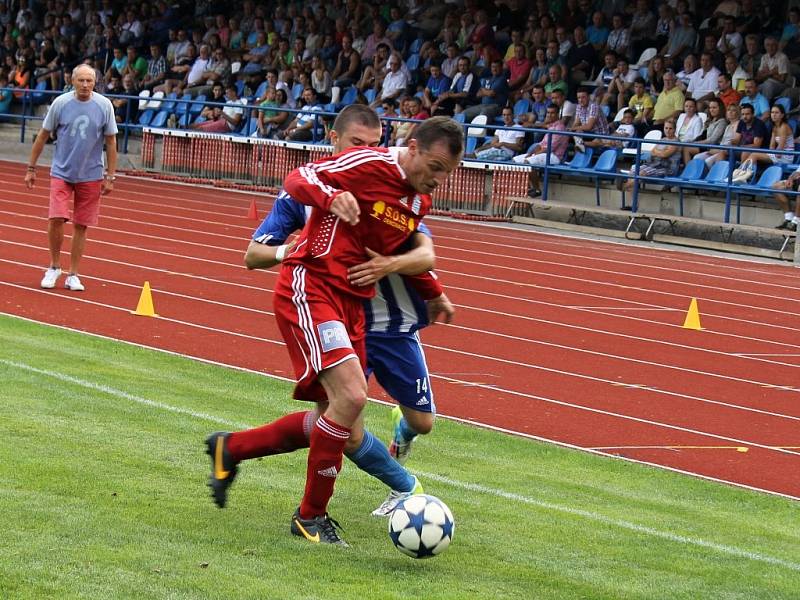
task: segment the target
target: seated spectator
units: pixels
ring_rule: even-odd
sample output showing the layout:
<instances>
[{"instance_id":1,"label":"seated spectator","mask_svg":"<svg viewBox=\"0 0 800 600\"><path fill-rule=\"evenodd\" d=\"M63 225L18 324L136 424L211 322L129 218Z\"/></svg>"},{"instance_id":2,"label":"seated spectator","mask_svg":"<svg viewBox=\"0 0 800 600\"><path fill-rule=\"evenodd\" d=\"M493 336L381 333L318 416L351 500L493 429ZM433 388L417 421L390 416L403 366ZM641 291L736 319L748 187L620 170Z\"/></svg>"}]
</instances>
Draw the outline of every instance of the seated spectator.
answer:
<instances>
[{"instance_id":1,"label":"seated spectator","mask_svg":"<svg viewBox=\"0 0 800 600\"><path fill-rule=\"evenodd\" d=\"M602 105L607 105L612 95L607 91L615 75L617 60L615 52L605 52L603 59L603 65L594 81L595 85L595 92L591 95ZM605 104L602 101L606 100Z\"/></svg>"},{"instance_id":2,"label":"seated spectator","mask_svg":"<svg viewBox=\"0 0 800 600\"><path fill-rule=\"evenodd\" d=\"M672 119L674 124L676 118L682 112L684 103L684 94L676 85L676 79L675 74L671 72L667 72L664 76L664 90L657 97L653 113L653 128L661 129L666 120Z\"/></svg>"},{"instance_id":3,"label":"seated spectator","mask_svg":"<svg viewBox=\"0 0 800 600\"><path fill-rule=\"evenodd\" d=\"M700 54L707 53L711 58L711 63L718 71L722 71L724 68L724 56L716 47L718 39L714 34L708 34L703 37L704 43Z\"/></svg>"},{"instance_id":4,"label":"seated spectator","mask_svg":"<svg viewBox=\"0 0 800 600\"><path fill-rule=\"evenodd\" d=\"M477 90L478 83L477 79L471 71L470 59L466 56L459 58L458 65L458 71L453 79L449 90L440 94L437 100L432 104L433 114L446 114L451 115L455 112L461 112L463 109L476 103L475 95Z\"/></svg>"},{"instance_id":5,"label":"seated spectator","mask_svg":"<svg viewBox=\"0 0 800 600\"><path fill-rule=\"evenodd\" d=\"M386 36L386 26L381 18L374 20L371 34L366 38L364 48L361 54L361 58L364 63L369 63L377 51L378 46L384 44L388 49L393 47L393 41Z\"/></svg>"},{"instance_id":6,"label":"seated spectator","mask_svg":"<svg viewBox=\"0 0 800 600\"><path fill-rule=\"evenodd\" d=\"M653 44L655 33L655 29L657 18L655 14L651 9L648 0L636 0L635 9L631 17L630 34L630 44L632 48L631 55L635 61L645 49L653 45L658 46L658 44Z\"/></svg>"},{"instance_id":7,"label":"seated spectator","mask_svg":"<svg viewBox=\"0 0 800 600\"><path fill-rule=\"evenodd\" d=\"M612 136L619 138L625 138L629 139L636 136L636 130L633 122L634 118L634 111L630 109L626 109L619 124L611 133ZM584 146L595 148L619 148L629 146L631 143L621 140L597 139L584 141Z\"/></svg>"},{"instance_id":8,"label":"seated spectator","mask_svg":"<svg viewBox=\"0 0 800 600\"><path fill-rule=\"evenodd\" d=\"M320 102L327 103L331 98L332 78L330 72L327 70L323 61L320 57L315 55L311 61L311 68L310 79L311 85L317 93L318 98Z\"/></svg>"},{"instance_id":9,"label":"seated spectator","mask_svg":"<svg viewBox=\"0 0 800 600\"><path fill-rule=\"evenodd\" d=\"M566 95L564 91L560 89L554 89L549 101L557 107L559 119L564 123L565 127L573 122L576 112L576 107L574 103L566 99Z\"/></svg>"},{"instance_id":10,"label":"seated spectator","mask_svg":"<svg viewBox=\"0 0 800 600\"><path fill-rule=\"evenodd\" d=\"M737 105L731 105L726 107L727 122L719 145L727 146L732 144L737 131L740 120L740 107ZM721 160L727 160L727 151L720 149L711 149L713 150L704 151L694 155L694 159L703 159L709 169L715 162Z\"/></svg>"},{"instance_id":11,"label":"seated spectator","mask_svg":"<svg viewBox=\"0 0 800 600\"><path fill-rule=\"evenodd\" d=\"M777 229L793 231L797 231L800 224L800 195L795 195L792 200L785 194L777 192L773 195L784 214L784 221L776 227ZM778 190L783 190L800 191L800 166L786 179L778 182L773 185L773 189ZM794 204L793 212L790 207L790 202Z\"/></svg>"},{"instance_id":12,"label":"seated spectator","mask_svg":"<svg viewBox=\"0 0 800 600\"><path fill-rule=\"evenodd\" d=\"M678 146L659 143L653 149L649 157L646 158L639 168L639 176L656 178L676 176L678 174L681 157L680 147ZM663 136L662 141L678 141L675 133L675 123L670 119L663 124ZM633 189L634 179L626 179L623 189L629 191Z\"/></svg>"},{"instance_id":13,"label":"seated spectator","mask_svg":"<svg viewBox=\"0 0 800 600\"><path fill-rule=\"evenodd\" d=\"M793 129L788 125L784 108L781 104L774 103L771 107L770 112L772 124L772 128L769 146L770 150L789 151L793 151L795 147ZM790 154L780 154L756 152L742 153L742 161L750 159L755 163L761 162L769 165L774 164L791 164L794 160L794 156Z\"/></svg>"},{"instance_id":14,"label":"seated spectator","mask_svg":"<svg viewBox=\"0 0 800 600\"><path fill-rule=\"evenodd\" d=\"M220 82L216 82L211 88L210 96L207 98L207 102L222 104L226 102L225 91L224 85ZM200 115L204 119L209 120L213 117L214 106L208 105L202 107Z\"/></svg>"},{"instance_id":15,"label":"seated spectator","mask_svg":"<svg viewBox=\"0 0 800 600\"><path fill-rule=\"evenodd\" d=\"M200 52L185 75L179 86L180 91L185 89L203 85L205 81L204 77L206 73L210 60L210 50L208 45L204 44L200 46Z\"/></svg>"},{"instance_id":16,"label":"seated spectator","mask_svg":"<svg viewBox=\"0 0 800 600\"><path fill-rule=\"evenodd\" d=\"M698 64L696 56L693 54L688 54L683 61L683 70L676 74L676 84L685 94L691 81L691 77L698 70Z\"/></svg>"},{"instance_id":17,"label":"seated spectator","mask_svg":"<svg viewBox=\"0 0 800 600\"><path fill-rule=\"evenodd\" d=\"M280 134L291 121L289 112L285 109L289 108L285 89L278 89L267 87L263 100L259 105L264 110L259 110L257 118L259 137L271 139L280 139Z\"/></svg>"},{"instance_id":18,"label":"seated spectator","mask_svg":"<svg viewBox=\"0 0 800 600\"><path fill-rule=\"evenodd\" d=\"M113 73L121 76L124 71L127 64L127 56L121 47L113 47L113 58L109 67L105 73L105 79L110 80Z\"/></svg>"},{"instance_id":19,"label":"seated spectator","mask_svg":"<svg viewBox=\"0 0 800 600\"><path fill-rule=\"evenodd\" d=\"M553 166L562 163L565 157L569 139L569 135L555 135L551 134L545 134L544 139L531 147L527 153L515 156L511 159L518 164L526 164L536 167L543 167L548 163ZM558 117L557 107L551 105L546 111L544 127L551 131L566 131L563 123ZM534 198L541 195L540 177L538 169L532 169L529 174L527 195Z\"/></svg>"},{"instance_id":20,"label":"seated spectator","mask_svg":"<svg viewBox=\"0 0 800 600\"><path fill-rule=\"evenodd\" d=\"M750 78L745 81L745 92L740 101L740 105L747 104L752 105L756 117L766 122L770 117L770 107L769 102L765 96L758 91L757 83L755 79Z\"/></svg>"},{"instance_id":21,"label":"seated spectator","mask_svg":"<svg viewBox=\"0 0 800 600\"><path fill-rule=\"evenodd\" d=\"M153 92L162 92L166 94L170 93L175 89L180 89L188 74L196 60L195 49L194 45L189 45L187 54L181 57L177 63L167 72L165 80L163 84L153 88Z\"/></svg>"},{"instance_id":22,"label":"seated spectator","mask_svg":"<svg viewBox=\"0 0 800 600\"><path fill-rule=\"evenodd\" d=\"M407 140L412 130L413 130L417 124L410 120L413 118L412 106L409 101L411 97L402 97L399 103L400 110L398 117L407 120L394 123L392 129L390 140L390 146L405 146Z\"/></svg>"},{"instance_id":23,"label":"seated spectator","mask_svg":"<svg viewBox=\"0 0 800 600\"><path fill-rule=\"evenodd\" d=\"M389 23L386 30L386 37L391 41L392 49L402 53L405 50L409 35L409 25L403 17L402 11L399 6L391 6L389 14ZM451 26L455 25L455 33L452 38L454 40L458 30L457 18L455 18L455 13L448 13L452 15ZM447 30L447 18L446 16L445 25L442 29L443 32Z\"/></svg>"},{"instance_id":24,"label":"seated spectator","mask_svg":"<svg viewBox=\"0 0 800 600\"><path fill-rule=\"evenodd\" d=\"M701 142L711 145L718 145L722 139L725 129L728 124L725 118L724 104L719 98L715 98L708 101L708 116L699 135L694 141ZM696 155L700 153L700 148L696 147L686 147L682 148L684 164L688 164L691 159ZM678 128L680 131L680 124Z\"/></svg>"},{"instance_id":25,"label":"seated spectator","mask_svg":"<svg viewBox=\"0 0 800 600\"><path fill-rule=\"evenodd\" d=\"M122 98L116 98L111 100L114 107L115 119L117 123L128 123L135 122L138 114L138 99ZM122 88L117 93L127 96L137 97L139 92L137 87L135 78L129 73L122 77Z\"/></svg>"},{"instance_id":26,"label":"seated spectator","mask_svg":"<svg viewBox=\"0 0 800 600\"><path fill-rule=\"evenodd\" d=\"M24 93L22 90L26 90L30 89L31 81L33 74L32 66L25 55L19 57L9 77L11 86L17 90L12 93L17 102L22 100Z\"/></svg>"},{"instance_id":27,"label":"seated spectator","mask_svg":"<svg viewBox=\"0 0 800 600\"><path fill-rule=\"evenodd\" d=\"M586 32L587 39L598 54L604 51L610 32L605 23L605 16L602 11L593 11L592 17L591 15L592 24L587 27Z\"/></svg>"},{"instance_id":28,"label":"seated spectator","mask_svg":"<svg viewBox=\"0 0 800 600\"><path fill-rule=\"evenodd\" d=\"M664 88L664 76L667 71L663 57L657 56L650 61L647 70L647 82L650 93L655 96L660 95Z\"/></svg>"},{"instance_id":29,"label":"seated spectator","mask_svg":"<svg viewBox=\"0 0 800 600\"><path fill-rule=\"evenodd\" d=\"M531 114L533 118L533 122L537 127L544 124L546 115L546 110L553 102L546 97L543 85L538 84L533 87L531 95Z\"/></svg>"},{"instance_id":30,"label":"seated spectator","mask_svg":"<svg viewBox=\"0 0 800 600\"><path fill-rule=\"evenodd\" d=\"M246 51L242 56L242 62L246 63L242 69L242 74L260 73L265 66L265 60L270 50L270 46L267 42L267 33L262 31L257 34L255 44Z\"/></svg>"},{"instance_id":31,"label":"seated spectator","mask_svg":"<svg viewBox=\"0 0 800 600\"><path fill-rule=\"evenodd\" d=\"M464 110L465 121L470 121L480 114L487 116L488 121L492 121L500 112L507 103L509 94L508 81L503 70L502 63L498 58L491 63L490 76L485 78L481 79L480 86L476 94L479 103Z\"/></svg>"},{"instance_id":32,"label":"seated spectator","mask_svg":"<svg viewBox=\"0 0 800 600\"><path fill-rule=\"evenodd\" d=\"M458 62L460 58L460 48L458 44L454 43L450 43L447 47L446 52L446 56L443 60L441 66L442 73L450 79L452 80L458 71Z\"/></svg>"},{"instance_id":33,"label":"seated spectator","mask_svg":"<svg viewBox=\"0 0 800 600\"><path fill-rule=\"evenodd\" d=\"M758 149L765 147L769 134L763 122L759 119L755 117L753 106L745 103L740 107L741 119L737 127L737 132L732 141L732 145L743 148ZM744 153L744 155L749 155L749 153Z\"/></svg>"},{"instance_id":34,"label":"seated spectator","mask_svg":"<svg viewBox=\"0 0 800 600\"><path fill-rule=\"evenodd\" d=\"M633 85L638 76L637 72L629 68L629 64L627 59L623 57L617 59L617 67L614 72L614 76L608 88L608 92L611 96L609 103L615 102L617 112L627 105L630 97L633 91Z\"/></svg>"},{"instance_id":35,"label":"seated spectator","mask_svg":"<svg viewBox=\"0 0 800 600\"><path fill-rule=\"evenodd\" d=\"M5 115L10 113L10 108L13 98L12 92L7 89L2 89L10 87L8 77L0 68L0 115ZM7 117L0 116L0 122L6 121Z\"/></svg>"},{"instance_id":36,"label":"seated spectator","mask_svg":"<svg viewBox=\"0 0 800 600\"><path fill-rule=\"evenodd\" d=\"M718 69L712 64L712 56L708 53L704 52L700 58L700 68L693 72L690 77L690 81L687 90L687 96L696 100L701 111L704 110L706 101L715 96L718 91L718 80L720 73Z\"/></svg>"},{"instance_id":37,"label":"seated spectator","mask_svg":"<svg viewBox=\"0 0 800 600\"><path fill-rule=\"evenodd\" d=\"M762 56L759 44L759 36L754 33L750 33L745 36L745 51L739 59L739 63L743 70L747 73L748 77L755 78L760 67Z\"/></svg>"},{"instance_id":38,"label":"seated spectator","mask_svg":"<svg viewBox=\"0 0 800 600\"><path fill-rule=\"evenodd\" d=\"M361 62L360 55L353 47L353 39L351 35L347 34L342 37L341 44L342 48L338 55L336 65L332 74L334 82L333 85L339 88L347 87L354 84L358 80L361 67Z\"/></svg>"},{"instance_id":39,"label":"seated spectator","mask_svg":"<svg viewBox=\"0 0 800 600\"><path fill-rule=\"evenodd\" d=\"M666 52L666 46L669 41L669 37L670 33L678 24L672 8L668 3L663 2L658 5L658 17L655 26L655 35L654 42L648 43L647 47L655 47L662 52Z\"/></svg>"},{"instance_id":40,"label":"seated spectator","mask_svg":"<svg viewBox=\"0 0 800 600\"><path fill-rule=\"evenodd\" d=\"M667 42L658 53L673 64L680 64L686 53L691 51L695 46L697 39L697 34L693 26L691 13L685 12L679 16L678 27L672 27Z\"/></svg>"},{"instance_id":41,"label":"seated spectator","mask_svg":"<svg viewBox=\"0 0 800 600\"><path fill-rule=\"evenodd\" d=\"M769 36L765 38L764 45L766 53L762 56L758 71L755 78L759 85L759 89L764 96L770 101L779 95L786 86L786 80L788 75L789 63L787 56L778 50L778 40L773 36Z\"/></svg>"},{"instance_id":42,"label":"seated spectator","mask_svg":"<svg viewBox=\"0 0 800 600\"><path fill-rule=\"evenodd\" d=\"M513 109L507 107L502 110L503 126L514 129L496 129L491 141L476 148L474 152L471 156L479 160L492 161L510 161L515 155L520 153L524 149L525 131L520 127L514 123Z\"/></svg>"},{"instance_id":43,"label":"seated spectator","mask_svg":"<svg viewBox=\"0 0 800 600\"><path fill-rule=\"evenodd\" d=\"M127 60L124 69L120 73L123 77L124 82L124 76L130 74L137 83L143 80L147 72L147 61L143 57L139 56L137 48L133 46L128 46L126 50L127 54Z\"/></svg>"},{"instance_id":44,"label":"seated spectator","mask_svg":"<svg viewBox=\"0 0 800 600\"><path fill-rule=\"evenodd\" d=\"M676 137L683 142L691 142L697 139L701 134L703 130L703 120L697 113L697 104L695 100L687 97L684 101L684 112L679 115L676 125Z\"/></svg>"},{"instance_id":45,"label":"seated spectator","mask_svg":"<svg viewBox=\"0 0 800 600\"><path fill-rule=\"evenodd\" d=\"M556 89L560 89L564 94L566 96L568 92L568 85L563 76L563 68L559 65L552 65L548 71L548 79L544 86L545 95L549 98L551 98L552 92Z\"/></svg>"},{"instance_id":46,"label":"seated spectator","mask_svg":"<svg viewBox=\"0 0 800 600\"><path fill-rule=\"evenodd\" d=\"M742 52L744 44L744 40L741 34L736 28L736 20L733 15L729 15L723 18L723 29L716 45L717 50L726 56L731 53L734 57L738 57Z\"/></svg>"},{"instance_id":47,"label":"seated spectator","mask_svg":"<svg viewBox=\"0 0 800 600\"><path fill-rule=\"evenodd\" d=\"M372 104L373 108L379 106L383 100L392 99L396 99L405 93L409 83L409 79L407 70L402 68L403 66L402 58L398 53L394 52L390 56L387 63L388 70L383 79L378 93L375 100Z\"/></svg>"},{"instance_id":48,"label":"seated spectator","mask_svg":"<svg viewBox=\"0 0 800 600\"><path fill-rule=\"evenodd\" d=\"M520 42L514 45L514 53L513 58L506 60L506 68L509 73L507 84L509 91L516 91L523 87L529 77L533 64L527 57L527 50L524 44Z\"/></svg>"},{"instance_id":49,"label":"seated spectator","mask_svg":"<svg viewBox=\"0 0 800 600\"><path fill-rule=\"evenodd\" d=\"M577 103L574 121L569 129L574 132L581 133L588 133L606 135L609 130L607 121L603 112L599 105L595 102L590 102L589 91L586 87L578 88L577 97ZM586 140L576 135L575 140L576 149L582 151Z\"/></svg>"},{"instance_id":50,"label":"seated spectator","mask_svg":"<svg viewBox=\"0 0 800 600\"><path fill-rule=\"evenodd\" d=\"M605 48L609 51L613 51L618 57L625 57L629 54L630 38L630 32L629 28L625 27L625 18L623 14L619 13L615 13L612 17L612 28L608 36Z\"/></svg>"},{"instance_id":51,"label":"seated spectator","mask_svg":"<svg viewBox=\"0 0 800 600\"><path fill-rule=\"evenodd\" d=\"M730 75L726 72L720 74L718 78L718 89L717 96L725 105L732 104L739 104L742 95L732 87L732 81Z\"/></svg>"},{"instance_id":52,"label":"seated spectator","mask_svg":"<svg viewBox=\"0 0 800 600\"><path fill-rule=\"evenodd\" d=\"M535 56L529 76L527 80L519 91L521 96L530 100L532 90L535 85L543 85L546 83L549 66L546 61L544 49L538 47L535 51Z\"/></svg>"},{"instance_id":53,"label":"seated spectator","mask_svg":"<svg viewBox=\"0 0 800 600\"><path fill-rule=\"evenodd\" d=\"M142 36L144 32L144 26L138 18L134 10L130 9L126 13L126 19L117 28L118 38L121 44L136 44Z\"/></svg>"},{"instance_id":54,"label":"seated spectator","mask_svg":"<svg viewBox=\"0 0 800 600\"><path fill-rule=\"evenodd\" d=\"M283 133L284 139L294 141L309 141L322 139L324 135L324 130L322 120L317 114L323 111L322 105L318 101L316 93L313 88L309 87L303 90L302 96L304 103L303 109L287 127Z\"/></svg>"},{"instance_id":55,"label":"seated spectator","mask_svg":"<svg viewBox=\"0 0 800 600\"><path fill-rule=\"evenodd\" d=\"M574 33L574 38L575 42L568 54L566 64L569 74L570 81L574 84L579 84L588 79L594 68L596 50L592 44L588 41L585 30L581 27L576 27Z\"/></svg>"},{"instance_id":56,"label":"seated spectator","mask_svg":"<svg viewBox=\"0 0 800 600\"><path fill-rule=\"evenodd\" d=\"M733 54L730 53L725 56L725 71L731 79L731 87L740 93L744 92L746 79L749 77L746 71L741 67Z\"/></svg>"},{"instance_id":57,"label":"seated spectator","mask_svg":"<svg viewBox=\"0 0 800 600\"><path fill-rule=\"evenodd\" d=\"M433 106L438 100L441 94L448 90L452 82L446 75L444 75L439 64L434 63L430 65L430 76L423 91L422 100L423 107L431 113L433 110Z\"/></svg>"},{"instance_id":58,"label":"seated spectator","mask_svg":"<svg viewBox=\"0 0 800 600\"><path fill-rule=\"evenodd\" d=\"M372 58L372 64L366 66L359 80L355 86L362 92L370 88L379 90L383 79L387 71L387 65L391 51L389 45L385 44L380 44L376 50Z\"/></svg>"},{"instance_id":59,"label":"seated spectator","mask_svg":"<svg viewBox=\"0 0 800 600\"><path fill-rule=\"evenodd\" d=\"M141 82L141 89L147 89L151 90L155 87L164 83L167 75L167 67L165 58L161 53L161 47L157 44L151 44L150 49L151 56L147 63L147 70L145 75Z\"/></svg>"},{"instance_id":60,"label":"seated spectator","mask_svg":"<svg viewBox=\"0 0 800 600\"><path fill-rule=\"evenodd\" d=\"M226 98L224 107L213 107L210 118L202 123L194 124L190 125L190 128L200 130L205 132L226 133L233 131L237 131L241 125L244 112L244 108L245 102L238 97L237 90L235 85L228 85L225 90Z\"/></svg>"},{"instance_id":61,"label":"seated spectator","mask_svg":"<svg viewBox=\"0 0 800 600\"><path fill-rule=\"evenodd\" d=\"M634 118L633 123L639 137L643 137L649 127L649 124L653 114L654 106L651 95L645 92L645 80L639 76L634 82L633 88L634 92L628 103L628 107L634 111Z\"/></svg>"}]
</instances>

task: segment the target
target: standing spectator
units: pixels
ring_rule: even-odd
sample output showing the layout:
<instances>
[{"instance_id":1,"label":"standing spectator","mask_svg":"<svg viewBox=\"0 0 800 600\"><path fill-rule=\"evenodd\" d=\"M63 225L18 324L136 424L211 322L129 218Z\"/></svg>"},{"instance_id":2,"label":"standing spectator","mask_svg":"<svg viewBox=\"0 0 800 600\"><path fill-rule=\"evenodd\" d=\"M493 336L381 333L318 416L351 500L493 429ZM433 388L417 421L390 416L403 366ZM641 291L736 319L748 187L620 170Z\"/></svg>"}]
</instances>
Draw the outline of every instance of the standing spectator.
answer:
<instances>
[{"instance_id":1,"label":"standing spectator","mask_svg":"<svg viewBox=\"0 0 800 600\"><path fill-rule=\"evenodd\" d=\"M687 95L695 99L698 103L701 110L704 110L706 101L715 96L718 91L719 76L720 72L712 63L712 56L705 52L701 55L700 62L700 68L693 72L690 77L690 81L687 90Z\"/></svg>"},{"instance_id":2,"label":"standing spectator","mask_svg":"<svg viewBox=\"0 0 800 600\"><path fill-rule=\"evenodd\" d=\"M787 151L794 151L795 146L794 139L794 134L791 127L787 123L785 110L782 105L776 103L771 106L770 113L772 124L772 128L769 146L770 150ZM742 161L749 158L755 163L762 162L770 165L773 164L783 165L792 163L795 157L790 154L781 154L757 152L742 153Z\"/></svg>"},{"instance_id":3,"label":"standing spectator","mask_svg":"<svg viewBox=\"0 0 800 600\"><path fill-rule=\"evenodd\" d=\"M681 112L684 104L684 94L676 85L676 78L675 74L671 72L667 72L664 76L663 80L664 84L664 89L657 97L653 113L653 128L661 129L664 123L669 119L673 119L673 132L674 130L674 121Z\"/></svg>"},{"instance_id":4,"label":"standing spectator","mask_svg":"<svg viewBox=\"0 0 800 600\"><path fill-rule=\"evenodd\" d=\"M741 94L732 87L731 76L727 73L721 73L718 78L718 90L717 97L726 105L739 103L741 99Z\"/></svg>"},{"instance_id":5,"label":"standing spectator","mask_svg":"<svg viewBox=\"0 0 800 600\"><path fill-rule=\"evenodd\" d=\"M470 121L480 114L487 116L488 121L492 121L508 102L509 89L508 88L508 81L503 71L502 62L498 59L491 63L490 76L481 80L480 87L475 95L479 103L464 110L465 120Z\"/></svg>"},{"instance_id":6,"label":"standing spectator","mask_svg":"<svg viewBox=\"0 0 800 600\"><path fill-rule=\"evenodd\" d=\"M727 123L724 112L726 106L719 98L715 98L708 101L708 116L703 126L702 132L695 141L704 143L710 145L715 145L719 144L723 137ZM700 153L700 148L696 147L685 147L682 149L684 164L688 164L692 158Z\"/></svg>"},{"instance_id":7,"label":"standing spectator","mask_svg":"<svg viewBox=\"0 0 800 600\"><path fill-rule=\"evenodd\" d=\"M432 106L435 114L447 114L451 115L456 111L460 112L466 107L475 104L475 95L478 83L470 68L470 59L465 56L459 59L458 64L458 71L453 79L449 90L440 94L438 99Z\"/></svg>"},{"instance_id":8,"label":"standing spectator","mask_svg":"<svg viewBox=\"0 0 800 600\"><path fill-rule=\"evenodd\" d=\"M51 171L50 203L48 217L48 239L50 254L50 264L41 282L41 287L47 289L54 288L61 274L61 248L64 236L64 223L70 218L69 207L70 197L74 195L74 207L72 212L73 230L69 273L64 286L71 291L83 291L84 287L78 276L80 262L84 251L87 227L97 225L101 195L112 192L117 160L116 141L117 127L111 102L106 98L94 92L95 78L94 68L81 64L71 73L75 91L59 95L51 105L32 147L25 178L26 186L31 190L35 183L35 165L51 133L57 133L59 141L55 148ZM102 155L104 142L107 150L107 169L104 176Z\"/></svg>"},{"instance_id":9,"label":"standing spectator","mask_svg":"<svg viewBox=\"0 0 800 600\"><path fill-rule=\"evenodd\" d=\"M758 91L756 80L752 78L745 80L745 92L740 102L740 105L746 104L750 104L753 108L756 117L764 121L770 118L770 104L766 97Z\"/></svg>"},{"instance_id":10,"label":"standing spectator","mask_svg":"<svg viewBox=\"0 0 800 600\"><path fill-rule=\"evenodd\" d=\"M309 141L322 139L324 132L323 122L321 117L317 114L323 112L323 107L318 101L315 90L310 87L303 89L302 97L305 104L302 110L288 126L283 133L284 139L295 141Z\"/></svg>"},{"instance_id":11,"label":"standing spectator","mask_svg":"<svg viewBox=\"0 0 800 600\"><path fill-rule=\"evenodd\" d=\"M575 118L569 130L579 133L588 133L606 135L609 131L608 124L604 114L599 105L595 102L590 102L590 97L589 90L584 87L580 87L577 93L577 105L575 114ZM576 149L583 152L584 140L580 137L576 136L575 141Z\"/></svg>"},{"instance_id":12,"label":"standing spectator","mask_svg":"<svg viewBox=\"0 0 800 600\"><path fill-rule=\"evenodd\" d=\"M479 160L496 161L510 161L516 155L523 151L524 147L525 133L523 129L514 123L514 117L512 108L505 107L502 112L503 126L514 129L499 129L495 130L495 134L489 142L476 148L473 157Z\"/></svg>"},{"instance_id":13,"label":"standing spectator","mask_svg":"<svg viewBox=\"0 0 800 600\"><path fill-rule=\"evenodd\" d=\"M760 84L759 89L769 101L779 95L786 86L786 82L789 66L789 62L786 55L778 50L778 40L773 36L768 36L765 40L764 45L766 52L762 57L758 72L755 77L756 81Z\"/></svg>"},{"instance_id":14,"label":"standing spectator","mask_svg":"<svg viewBox=\"0 0 800 600\"><path fill-rule=\"evenodd\" d=\"M438 100L440 95L449 89L451 84L451 80L447 76L443 74L439 65L433 62L430 67L430 76L423 91L422 100L423 107L430 112L434 111L433 106Z\"/></svg>"},{"instance_id":15,"label":"standing spectator","mask_svg":"<svg viewBox=\"0 0 800 600\"><path fill-rule=\"evenodd\" d=\"M526 164L536 167L543 167L548 160L548 146L550 147L549 158L549 165L557 165L563 162L568 147L569 135L555 135L551 133L544 136L543 140L533 146L527 153L515 156L511 159L518 164ZM551 131L564 131L565 127L562 120L558 119L558 109L555 105L547 108L543 127ZM528 190L527 195L534 198L541 195L540 177L538 169L533 168L529 174Z\"/></svg>"}]
</instances>

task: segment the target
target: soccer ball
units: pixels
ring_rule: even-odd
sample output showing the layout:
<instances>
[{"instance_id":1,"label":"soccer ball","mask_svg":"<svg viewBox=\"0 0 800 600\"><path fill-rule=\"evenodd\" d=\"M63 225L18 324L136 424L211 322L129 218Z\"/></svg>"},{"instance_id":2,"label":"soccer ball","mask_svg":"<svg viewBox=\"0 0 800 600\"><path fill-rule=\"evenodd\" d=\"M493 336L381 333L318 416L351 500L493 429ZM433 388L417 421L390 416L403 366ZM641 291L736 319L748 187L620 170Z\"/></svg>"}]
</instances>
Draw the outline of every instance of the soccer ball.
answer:
<instances>
[{"instance_id":1,"label":"soccer ball","mask_svg":"<svg viewBox=\"0 0 800 600\"><path fill-rule=\"evenodd\" d=\"M438 555L448 547L454 534L455 526L452 512L442 501L433 496L421 494L411 496L400 502L391 514L388 527L390 539L399 551L414 558L428 558Z\"/></svg>"}]
</instances>

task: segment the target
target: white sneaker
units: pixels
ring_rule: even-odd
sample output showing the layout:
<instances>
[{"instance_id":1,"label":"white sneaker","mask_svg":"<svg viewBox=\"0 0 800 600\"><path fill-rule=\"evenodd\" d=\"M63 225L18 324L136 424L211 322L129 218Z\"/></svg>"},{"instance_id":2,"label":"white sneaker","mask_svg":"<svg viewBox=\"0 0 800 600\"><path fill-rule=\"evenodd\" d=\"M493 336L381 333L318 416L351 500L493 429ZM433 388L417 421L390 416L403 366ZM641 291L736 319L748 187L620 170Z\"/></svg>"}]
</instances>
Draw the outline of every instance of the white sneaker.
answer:
<instances>
[{"instance_id":1,"label":"white sneaker","mask_svg":"<svg viewBox=\"0 0 800 600\"><path fill-rule=\"evenodd\" d=\"M585 151L585 146L583 138L576 136L574 136L574 138L575 150L579 152L584 153Z\"/></svg>"},{"instance_id":2,"label":"white sneaker","mask_svg":"<svg viewBox=\"0 0 800 600\"><path fill-rule=\"evenodd\" d=\"M84 287L77 275L69 274L65 281L65 288L72 291L84 291Z\"/></svg>"},{"instance_id":3,"label":"white sneaker","mask_svg":"<svg viewBox=\"0 0 800 600\"><path fill-rule=\"evenodd\" d=\"M42 279L40 284L41 288L48 289L54 288L61 274L61 269L59 268L50 267L46 271Z\"/></svg>"},{"instance_id":4,"label":"white sneaker","mask_svg":"<svg viewBox=\"0 0 800 600\"><path fill-rule=\"evenodd\" d=\"M414 478L414 486L410 492L401 492L394 490L390 491L385 501L371 513L373 516L382 517L390 515L400 502L413 495L424 493L423 487L415 475Z\"/></svg>"}]
</instances>

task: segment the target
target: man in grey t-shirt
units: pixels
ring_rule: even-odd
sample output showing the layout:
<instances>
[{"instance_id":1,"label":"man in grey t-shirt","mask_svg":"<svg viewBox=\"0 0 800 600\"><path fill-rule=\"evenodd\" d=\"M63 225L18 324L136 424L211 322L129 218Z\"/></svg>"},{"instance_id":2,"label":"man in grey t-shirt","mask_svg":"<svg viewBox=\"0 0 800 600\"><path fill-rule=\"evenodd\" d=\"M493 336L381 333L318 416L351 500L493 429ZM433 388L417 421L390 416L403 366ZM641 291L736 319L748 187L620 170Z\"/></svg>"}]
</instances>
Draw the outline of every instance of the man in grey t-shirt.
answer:
<instances>
[{"instance_id":1,"label":"man in grey t-shirt","mask_svg":"<svg viewBox=\"0 0 800 600\"><path fill-rule=\"evenodd\" d=\"M112 103L105 97L93 91L96 77L94 69L83 63L72 71L72 83L75 89L57 97L49 108L42 127L33 144L25 178L28 189L33 188L36 174L35 165L51 133L57 132L57 140L51 168L48 237L51 262L41 282L41 288L54 288L61 274L60 261L64 224L70 217L69 203L74 194L72 220L74 225L69 274L65 281L66 289L83 292L84 287L77 275L84 248L87 227L98 223L100 196L112 192L117 159L116 141L117 127ZM108 166L104 176L102 155L104 143L106 147Z\"/></svg>"}]
</instances>

